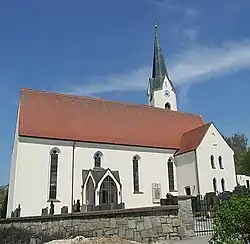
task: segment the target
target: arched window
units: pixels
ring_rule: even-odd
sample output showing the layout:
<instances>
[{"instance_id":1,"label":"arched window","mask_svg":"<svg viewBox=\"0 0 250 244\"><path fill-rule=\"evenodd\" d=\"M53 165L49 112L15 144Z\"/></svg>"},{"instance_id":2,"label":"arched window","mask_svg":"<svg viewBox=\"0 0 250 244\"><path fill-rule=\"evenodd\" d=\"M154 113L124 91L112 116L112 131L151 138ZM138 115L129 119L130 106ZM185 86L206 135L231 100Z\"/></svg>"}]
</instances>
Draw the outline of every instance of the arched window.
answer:
<instances>
[{"instance_id":1,"label":"arched window","mask_svg":"<svg viewBox=\"0 0 250 244\"><path fill-rule=\"evenodd\" d=\"M101 167L101 159L103 155L102 153L98 151L98 153L97 151L94 155L94 167Z\"/></svg>"},{"instance_id":2,"label":"arched window","mask_svg":"<svg viewBox=\"0 0 250 244\"><path fill-rule=\"evenodd\" d=\"M213 169L217 168L215 167L214 156L212 155L211 154L210 159L212 169Z\"/></svg>"},{"instance_id":3,"label":"arched window","mask_svg":"<svg viewBox=\"0 0 250 244\"><path fill-rule=\"evenodd\" d=\"M224 193L225 190L225 181L223 177L221 180L221 188Z\"/></svg>"},{"instance_id":4,"label":"arched window","mask_svg":"<svg viewBox=\"0 0 250 244\"><path fill-rule=\"evenodd\" d=\"M58 156L60 152L59 149L52 149L50 153L50 180L49 195L49 199L51 199L55 200L57 197L57 181L58 163Z\"/></svg>"},{"instance_id":5,"label":"arched window","mask_svg":"<svg viewBox=\"0 0 250 244\"><path fill-rule=\"evenodd\" d=\"M217 183L216 178L213 178L213 188L214 192L217 192Z\"/></svg>"},{"instance_id":6,"label":"arched window","mask_svg":"<svg viewBox=\"0 0 250 244\"><path fill-rule=\"evenodd\" d=\"M138 193L140 189L139 182L139 161L140 157L137 155L138 156L134 156L133 159L133 180L134 190L135 194L137 191Z\"/></svg>"},{"instance_id":7,"label":"arched window","mask_svg":"<svg viewBox=\"0 0 250 244\"><path fill-rule=\"evenodd\" d=\"M189 195L187 196L191 195L191 190L190 186L186 186L185 189L186 195Z\"/></svg>"},{"instance_id":8,"label":"arched window","mask_svg":"<svg viewBox=\"0 0 250 244\"><path fill-rule=\"evenodd\" d=\"M223 157L219 156L218 161L219 161L219 165L220 169L224 169L223 165L222 158Z\"/></svg>"},{"instance_id":9,"label":"arched window","mask_svg":"<svg viewBox=\"0 0 250 244\"><path fill-rule=\"evenodd\" d=\"M117 204L117 197L118 197L116 184L115 183L113 179L109 176L107 176L103 181L100 187L100 204Z\"/></svg>"},{"instance_id":10,"label":"arched window","mask_svg":"<svg viewBox=\"0 0 250 244\"><path fill-rule=\"evenodd\" d=\"M168 174L169 186L169 190L170 192L174 191L174 173L173 166L173 162L172 158L169 158L168 161Z\"/></svg>"},{"instance_id":11,"label":"arched window","mask_svg":"<svg viewBox=\"0 0 250 244\"><path fill-rule=\"evenodd\" d=\"M170 108L171 110L171 106L169 102L168 101L165 105L165 109L169 110Z\"/></svg>"}]
</instances>

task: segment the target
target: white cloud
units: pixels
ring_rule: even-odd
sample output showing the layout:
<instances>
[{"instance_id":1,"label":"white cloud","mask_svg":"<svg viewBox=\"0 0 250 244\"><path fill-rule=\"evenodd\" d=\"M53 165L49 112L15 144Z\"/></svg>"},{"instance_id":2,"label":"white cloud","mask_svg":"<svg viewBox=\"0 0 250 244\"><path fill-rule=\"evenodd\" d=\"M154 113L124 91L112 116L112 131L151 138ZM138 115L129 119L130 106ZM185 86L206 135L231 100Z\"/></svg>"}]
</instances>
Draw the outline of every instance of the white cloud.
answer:
<instances>
[{"instance_id":1,"label":"white cloud","mask_svg":"<svg viewBox=\"0 0 250 244\"><path fill-rule=\"evenodd\" d=\"M193 27L191 28L185 29L183 32L184 34L190 42L192 42L196 41L199 31L198 27Z\"/></svg>"},{"instance_id":2,"label":"white cloud","mask_svg":"<svg viewBox=\"0 0 250 244\"><path fill-rule=\"evenodd\" d=\"M185 12L186 17L191 18L197 18L199 14L199 10L197 8L193 7L190 7L186 9Z\"/></svg>"},{"instance_id":3,"label":"white cloud","mask_svg":"<svg viewBox=\"0 0 250 244\"><path fill-rule=\"evenodd\" d=\"M181 87L189 87L194 84L200 82L204 82L214 77L225 76L230 73L239 71L250 68L250 40L235 43L233 42L224 43L219 47L215 47L199 46L185 50L172 57L167 57L170 76L175 85ZM84 85L71 87L72 88L68 93L82 95L94 95L106 92L119 91L135 91L147 89L148 76L149 78L151 71L151 66L149 65L131 71L131 72L116 74L111 74L104 77L95 77L85 78L81 79L86 83Z\"/></svg>"}]
</instances>

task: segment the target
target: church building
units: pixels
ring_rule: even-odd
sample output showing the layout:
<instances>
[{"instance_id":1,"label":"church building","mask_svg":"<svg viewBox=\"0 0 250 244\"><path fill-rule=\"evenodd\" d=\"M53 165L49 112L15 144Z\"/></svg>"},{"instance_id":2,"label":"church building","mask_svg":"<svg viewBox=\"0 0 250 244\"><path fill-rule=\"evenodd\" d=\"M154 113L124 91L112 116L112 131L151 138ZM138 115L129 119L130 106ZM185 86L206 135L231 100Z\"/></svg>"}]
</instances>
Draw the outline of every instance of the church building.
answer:
<instances>
[{"instance_id":1,"label":"church building","mask_svg":"<svg viewBox=\"0 0 250 244\"><path fill-rule=\"evenodd\" d=\"M155 26L153 67L152 74L148 83L148 105L129 104L82 96L76 96L29 89L21 89L12 157L8 198L7 217L11 217L11 214L19 205L21 209L20 216L32 216L41 215L42 209L49 207L53 202L55 214L60 214L62 207L67 206L69 211L73 211L73 206L77 201L81 206L81 211L92 211L109 209L132 208L160 205L160 199L165 197L168 192L174 195L203 195L209 192L216 192L231 191L236 185L236 177L233 157L234 153L213 123L208 123L199 115L178 111L176 89L167 71L159 41L157 26Z\"/></svg>"}]
</instances>

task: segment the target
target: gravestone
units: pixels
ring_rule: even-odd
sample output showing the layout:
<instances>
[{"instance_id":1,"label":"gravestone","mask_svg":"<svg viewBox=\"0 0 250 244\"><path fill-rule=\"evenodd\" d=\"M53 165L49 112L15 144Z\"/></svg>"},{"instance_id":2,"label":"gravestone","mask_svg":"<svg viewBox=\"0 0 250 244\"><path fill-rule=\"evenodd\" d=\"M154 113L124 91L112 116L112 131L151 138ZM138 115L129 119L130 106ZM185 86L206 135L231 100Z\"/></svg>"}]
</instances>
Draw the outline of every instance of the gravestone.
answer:
<instances>
[{"instance_id":1,"label":"gravestone","mask_svg":"<svg viewBox=\"0 0 250 244\"><path fill-rule=\"evenodd\" d=\"M81 208L80 201L81 200L77 199L76 208L76 212L80 212Z\"/></svg>"},{"instance_id":2,"label":"gravestone","mask_svg":"<svg viewBox=\"0 0 250 244\"><path fill-rule=\"evenodd\" d=\"M61 209L61 214L65 214L68 213L68 206L63 206Z\"/></svg>"},{"instance_id":3,"label":"gravestone","mask_svg":"<svg viewBox=\"0 0 250 244\"><path fill-rule=\"evenodd\" d=\"M42 208L42 214L40 215L44 216L48 215L48 207L44 208Z\"/></svg>"}]
</instances>

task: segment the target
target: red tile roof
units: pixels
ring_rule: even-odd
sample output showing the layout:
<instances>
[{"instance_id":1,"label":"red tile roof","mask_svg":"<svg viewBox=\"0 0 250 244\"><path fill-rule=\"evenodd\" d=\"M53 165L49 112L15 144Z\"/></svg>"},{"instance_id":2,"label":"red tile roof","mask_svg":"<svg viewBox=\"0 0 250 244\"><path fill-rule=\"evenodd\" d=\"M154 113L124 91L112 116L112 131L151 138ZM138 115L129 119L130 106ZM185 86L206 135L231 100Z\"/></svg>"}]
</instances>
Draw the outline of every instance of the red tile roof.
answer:
<instances>
[{"instance_id":1,"label":"red tile roof","mask_svg":"<svg viewBox=\"0 0 250 244\"><path fill-rule=\"evenodd\" d=\"M187 132L182 135L180 146L180 150L175 153L175 155L178 155L195 150L196 149L197 149L206 133L209 128L211 124L212 123L209 123Z\"/></svg>"},{"instance_id":2,"label":"red tile roof","mask_svg":"<svg viewBox=\"0 0 250 244\"><path fill-rule=\"evenodd\" d=\"M36 137L77 141L108 143L127 145L141 146L161 148L179 149L182 135L186 132L192 130L205 124L201 116L197 115L161 109L147 106L107 101L101 99L69 95L26 89L22 89L20 99L19 124L19 136Z\"/></svg>"}]
</instances>

